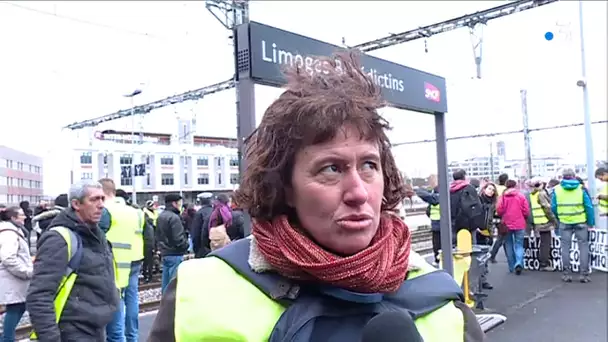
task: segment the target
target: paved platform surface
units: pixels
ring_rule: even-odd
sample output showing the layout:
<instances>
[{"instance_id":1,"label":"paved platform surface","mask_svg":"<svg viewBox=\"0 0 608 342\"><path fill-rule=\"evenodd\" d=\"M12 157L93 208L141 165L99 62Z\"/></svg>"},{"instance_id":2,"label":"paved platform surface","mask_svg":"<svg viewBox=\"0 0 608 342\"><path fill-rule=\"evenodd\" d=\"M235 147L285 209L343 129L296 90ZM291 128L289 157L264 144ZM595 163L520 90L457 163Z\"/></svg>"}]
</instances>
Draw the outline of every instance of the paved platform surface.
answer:
<instances>
[{"instance_id":1,"label":"paved platform surface","mask_svg":"<svg viewBox=\"0 0 608 342\"><path fill-rule=\"evenodd\" d=\"M487 278L495 287L490 292L486 304L487 309L507 316L508 322L488 333L488 342L534 341L545 342L608 342L608 273L596 271L592 275L592 282L587 284L575 282L567 284L560 281L560 273L536 272L525 272L519 276L508 273L504 257L498 259L499 263L491 265L491 272ZM145 341L154 319L154 314L146 314L140 317L140 341Z\"/></svg>"}]
</instances>

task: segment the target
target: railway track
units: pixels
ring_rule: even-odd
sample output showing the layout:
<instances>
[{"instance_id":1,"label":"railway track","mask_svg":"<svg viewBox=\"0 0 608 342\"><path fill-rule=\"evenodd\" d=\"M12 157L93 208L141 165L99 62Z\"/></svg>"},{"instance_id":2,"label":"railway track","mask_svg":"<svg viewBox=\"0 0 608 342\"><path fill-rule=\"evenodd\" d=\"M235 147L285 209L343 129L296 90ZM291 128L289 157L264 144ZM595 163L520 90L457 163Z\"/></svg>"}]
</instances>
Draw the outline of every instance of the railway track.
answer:
<instances>
[{"instance_id":1,"label":"railway track","mask_svg":"<svg viewBox=\"0 0 608 342\"><path fill-rule=\"evenodd\" d=\"M411 240L415 251L422 255L432 252L432 248L430 245L431 234L430 229L422 229L422 230L413 231ZM145 283L140 278L139 290L141 298L142 292L153 290L160 289L161 285L160 278L158 275L154 275L151 282ZM140 303L139 308L141 313L151 312L157 310L160 305L160 299L156 300L153 300ZM32 327L28 324L17 327L16 334L18 340L23 339L27 339Z\"/></svg>"}]
</instances>

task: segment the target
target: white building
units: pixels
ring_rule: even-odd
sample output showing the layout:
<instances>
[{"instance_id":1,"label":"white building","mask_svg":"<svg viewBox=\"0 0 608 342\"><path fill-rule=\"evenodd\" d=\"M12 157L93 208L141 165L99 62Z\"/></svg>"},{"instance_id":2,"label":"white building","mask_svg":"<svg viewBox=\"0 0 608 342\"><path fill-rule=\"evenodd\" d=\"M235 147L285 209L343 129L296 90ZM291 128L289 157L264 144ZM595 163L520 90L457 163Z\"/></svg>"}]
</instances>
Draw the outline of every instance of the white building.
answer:
<instances>
[{"instance_id":1,"label":"white building","mask_svg":"<svg viewBox=\"0 0 608 342\"><path fill-rule=\"evenodd\" d=\"M466 171L467 177L472 178L482 179L486 178L491 179L497 179L501 171L503 163L501 158L495 157L492 158L488 157L476 157L460 161L453 161L448 164L448 171L450 175L457 170L462 169Z\"/></svg>"},{"instance_id":2,"label":"white building","mask_svg":"<svg viewBox=\"0 0 608 342\"><path fill-rule=\"evenodd\" d=\"M71 146L81 146L73 149L71 180L113 178L117 187L131 193L134 184L139 204L157 195L169 193L182 193L185 199L192 201L198 193L206 191L217 192L229 192L237 189L239 180L236 139L195 136L188 140L176 135L155 133L145 133L133 135L129 132L108 131L102 132L96 131L88 137L75 139L79 142ZM127 176L124 169L129 167L133 164L145 164L145 175L133 178Z\"/></svg>"}]
</instances>

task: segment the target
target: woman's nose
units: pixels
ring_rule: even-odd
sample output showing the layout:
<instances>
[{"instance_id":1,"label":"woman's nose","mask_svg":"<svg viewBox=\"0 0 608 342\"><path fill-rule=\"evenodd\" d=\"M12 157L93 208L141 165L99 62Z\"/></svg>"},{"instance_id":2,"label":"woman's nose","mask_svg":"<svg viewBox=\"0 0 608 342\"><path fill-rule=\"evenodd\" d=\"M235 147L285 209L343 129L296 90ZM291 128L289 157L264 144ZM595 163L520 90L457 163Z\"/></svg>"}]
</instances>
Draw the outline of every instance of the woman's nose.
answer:
<instances>
[{"instance_id":1,"label":"woman's nose","mask_svg":"<svg viewBox=\"0 0 608 342\"><path fill-rule=\"evenodd\" d=\"M369 193L368 194L367 184L361 177L359 173L355 169L344 178L344 202L350 205L360 205L367 202Z\"/></svg>"}]
</instances>

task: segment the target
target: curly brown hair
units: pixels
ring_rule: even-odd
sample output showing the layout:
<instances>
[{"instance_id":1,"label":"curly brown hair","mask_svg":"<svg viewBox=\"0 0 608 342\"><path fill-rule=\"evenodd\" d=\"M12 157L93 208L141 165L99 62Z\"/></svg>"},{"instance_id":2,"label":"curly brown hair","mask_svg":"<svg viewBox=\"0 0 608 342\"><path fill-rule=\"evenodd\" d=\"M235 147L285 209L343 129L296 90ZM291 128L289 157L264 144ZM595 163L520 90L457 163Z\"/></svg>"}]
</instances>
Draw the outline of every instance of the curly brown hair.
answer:
<instances>
[{"instance_id":1,"label":"curly brown hair","mask_svg":"<svg viewBox=\"0 0 608 342\"><path fill-rule=\"evenodd\" d=\"M267 108L259 126L246 141L246 166L239 189L235 193L235 197L241 208L248 210L252 218L260 220L271 220L279 215L293 215L293 209L286 204L285 189L290 186L296 153L305 147L329 141L335 137L346 124L358 129L361 138L378 144L385 187L382 210L391 210L401 202L406 195L403 181L390 149L391 145L386 134L390 127L387 121L378 114L377 109L385 105L380 95L380 89L362 70L357 53L352 51L335 54L332 58L322 57L315 60L324 70L310 75L301 67L297 66L284 70L288 82L283 93Z\"/></svg>"}]
</instances>

